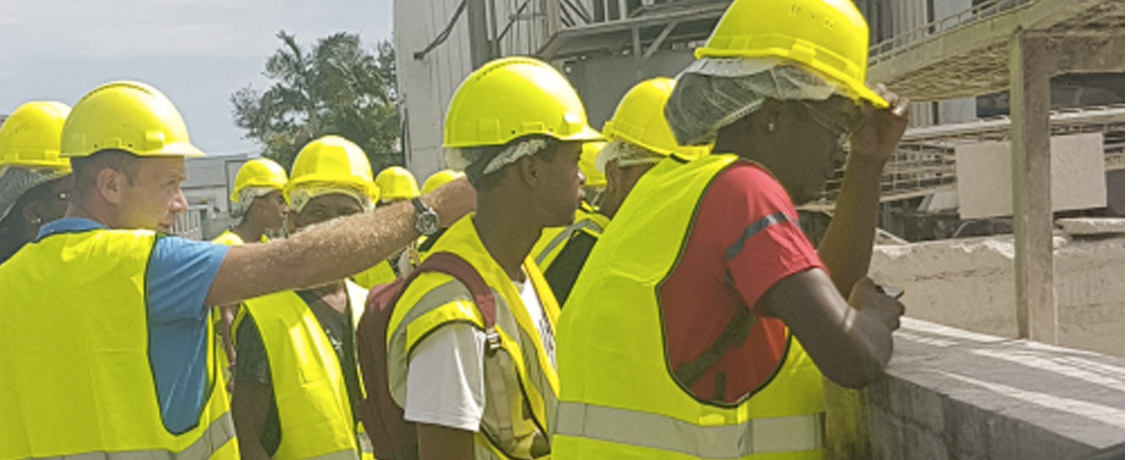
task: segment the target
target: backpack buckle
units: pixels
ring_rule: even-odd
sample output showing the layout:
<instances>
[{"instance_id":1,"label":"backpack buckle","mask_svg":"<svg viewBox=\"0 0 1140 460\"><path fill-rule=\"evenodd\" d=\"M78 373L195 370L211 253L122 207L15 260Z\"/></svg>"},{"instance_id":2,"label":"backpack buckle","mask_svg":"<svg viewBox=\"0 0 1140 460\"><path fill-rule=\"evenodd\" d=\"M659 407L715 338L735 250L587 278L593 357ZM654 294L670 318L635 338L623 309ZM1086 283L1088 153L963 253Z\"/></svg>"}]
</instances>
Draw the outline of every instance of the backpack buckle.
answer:
<instances>
[{"instance_id":1,"label":"backpack buckle","mask_svg":"<svg viewBox=\"0 0 1140 460\"><path fill-rule=\"evenodd\" d=\"M492 355L497 351L502 348L501 343L501 339L498 333L493 330L489 330L491 331L487 331L486 338L486 342L485 353L488 357Z\"/></svg>"}]
</instances>

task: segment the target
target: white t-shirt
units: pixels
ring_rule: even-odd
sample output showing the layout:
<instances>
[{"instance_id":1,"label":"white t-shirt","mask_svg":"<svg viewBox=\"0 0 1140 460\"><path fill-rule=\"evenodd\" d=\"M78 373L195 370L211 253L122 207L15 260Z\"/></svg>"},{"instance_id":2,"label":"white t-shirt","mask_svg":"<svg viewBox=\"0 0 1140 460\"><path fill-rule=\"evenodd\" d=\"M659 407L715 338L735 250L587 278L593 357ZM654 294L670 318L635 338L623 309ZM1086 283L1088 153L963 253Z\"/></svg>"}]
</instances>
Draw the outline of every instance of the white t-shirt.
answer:
<instances>
[{"instance_id":1,"label":"white t-shirt","mask_svg":"<svg viewBox=\"0 0 1140 460\"><path fill-rule=\"evenodd\" d=\"M485 332L468 324L455 323L443 326L426 337L414 349L409 357L405 410L405 419L411 422L432 424L475 432L479 430L481 420L487 403L484 388L484 351L486 338ZM529 279L524 283L515 283L530 316L540 334L550 362L554 366L555 352L553 330L538 298L534 287Z\"/></svg>"}]
</instances>

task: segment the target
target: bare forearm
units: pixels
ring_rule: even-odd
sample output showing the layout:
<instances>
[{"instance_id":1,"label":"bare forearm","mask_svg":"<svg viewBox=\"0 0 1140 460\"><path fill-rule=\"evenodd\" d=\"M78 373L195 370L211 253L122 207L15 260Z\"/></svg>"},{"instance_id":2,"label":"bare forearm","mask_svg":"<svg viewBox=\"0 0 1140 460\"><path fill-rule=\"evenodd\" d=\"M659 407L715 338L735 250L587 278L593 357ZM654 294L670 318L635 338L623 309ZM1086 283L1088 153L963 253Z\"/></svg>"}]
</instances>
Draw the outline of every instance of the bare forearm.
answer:
<instances>
[{"instance_id":1,"label":"bare forearm","mask_svg":"<svg viewBox=\"0 0 1140 460\"><path fill-rule=\"evenodd\" d=\"M867 275L870 262L879 214L880 183L883 167L880 161L851 159L844 176L832 220L818 249L818 254L830 272L830 276L836 287L844 297L848 296L854 283Z\"/></svg>"},{"instance_id":2,"label":"bare forearm","mask_svg":"<svg viewBox=\"0 0 1140 460\"><path fill-rule=\"evenodd\" d=\"M843 387L856 389L864 387L880 375L885 368L893 351L893 341L890 331L875 319L850 307L846 307L843 312L842 329L831 333L824 331L805 331L800 323L793 331L824 376Z\"/></svg>"},{"instance_id":3,"label":"bare forearm","mask_svg":"<svg viewBox=\"0 0 1140 460\"><path fill-rule=\"evenodd\" d=\"M762 310L783 320L793 334L826 377L845 387L858 388L870 383L886 366L893 348L890 330L871 315L852 308L836 291L827 275L817 268L787 277L777 283L759 300Z\"/></svg>"},{"instance_id":4,"label":"bare forearm","mask_svg":"<svg viewBox=\"0 0 1140 460\"><path fill-rule=\"evenodd\" d=\"M415 239L417 235L412 222L414 212L410 203L398 203L375 212L336 219L309 227L285 240L264 244L251 244L231 248L220 268L206 300L207 304L231 303L265 294L291 289L298 289L323 284L360 272L381 261Z\"/></svg>"},{"instance_id":5,"label":"bare forearm","mask_svg":"<svg viewBox=\"0 0 1140 460\"><path fill-rule=\"evenodd\" d=\"M323 284L355 274L381 262L413 242L419 235L414 226L415 215L414 206L407 201L380 208L374 212L337 219L309 227L285 240L266 244L253 244L231 248L220 268L206 300L207 305L230 303L265 294L290 289L298 289ZM466 183L453 186L457 180L422 198L426 204L439 212L441 225L448 225L473 209L473 197L468 204L466 196L460 196Z\"/></svg>"},{"instance_id":6,"label":"bare forearm","mask_svg":"<svg viewBox=\"0 0 1140 460\"><path fill-rule=\"evenodd\" d=\"M848 325L848 342L846 346L852 350L860 350L848 357L854 365L849 366L847 372L841 373L824 374L832 381L847 388L856 389L865 387L883 373L893 353L893 338L891 332L878 320L865 313L849 308L851 319Z\"/></svg>"}]
</instances>

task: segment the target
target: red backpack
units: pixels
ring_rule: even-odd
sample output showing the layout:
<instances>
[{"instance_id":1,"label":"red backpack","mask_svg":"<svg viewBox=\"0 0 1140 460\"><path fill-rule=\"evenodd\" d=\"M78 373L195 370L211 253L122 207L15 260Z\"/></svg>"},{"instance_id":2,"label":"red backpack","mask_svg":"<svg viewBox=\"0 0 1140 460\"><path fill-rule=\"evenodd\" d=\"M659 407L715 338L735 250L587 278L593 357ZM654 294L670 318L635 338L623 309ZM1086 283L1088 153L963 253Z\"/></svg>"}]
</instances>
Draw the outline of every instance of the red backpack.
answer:
<instances>
[{"instance_id":1,"label":"red backpack","mask_svg":"<svg viewBox=\"0 0 1140 460\"><path fill-rule=\"evenodd\" d=\"M467 261L452 253L440 252L430 256L414 271L405 278L399 278L391 283L375 286L369 293L366 310L362 315L356 332L358 361L367 397L358 404L357 412L373 445L375 458L382 460L418 460L417 432L414 424L404 419L404 411L393 399L388 386L388 366L387 331L397 302L408 285L422 273L439 272L452 276L462 283L471 294L483 317L485 330L493 331L495 323L495 302L493 292L476 270ZM493 333L488 333L488 340L493 341L498 337Z\"/></svg>"}]
</instances>

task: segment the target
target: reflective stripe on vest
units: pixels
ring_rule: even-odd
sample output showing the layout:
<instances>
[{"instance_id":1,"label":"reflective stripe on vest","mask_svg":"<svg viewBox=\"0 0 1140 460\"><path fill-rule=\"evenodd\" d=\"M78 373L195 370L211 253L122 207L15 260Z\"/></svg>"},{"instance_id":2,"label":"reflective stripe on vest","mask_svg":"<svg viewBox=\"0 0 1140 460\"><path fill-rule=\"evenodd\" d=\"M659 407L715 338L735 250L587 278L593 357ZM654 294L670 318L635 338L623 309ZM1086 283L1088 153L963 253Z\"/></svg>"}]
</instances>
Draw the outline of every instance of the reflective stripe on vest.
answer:
<instances>
[{"instance_id":1,"label":"reflective stripe on vest","mask_svg":"<svg viewBox=\"0 0 1140 460\"><path fill-rule=\"evenodd\" d=\"M545 272L565 247L571 237L578 231L583 231L597 238L602 234L609 223L609 218L589 206L584 204L575 211L575 221L572 225L565 227L550 227L543 229L539 239L531 250L530 255L541 270Z\"/></svg>"},{"instance_id":2,"label":"reflective stripe on vest","mask_svg":"<svg viewBox=\"0 0 1140 460\"><path fill-rule=\"evenodd\" d=\"M760 453L823 449L823 425L822 414L811 414L780 417L749 419L740 424L703 426L659 414L578 403L563 402L559 404L556 430L558 434L664 450L700 458L715 459L733 459Z\"/></svg>"},{"instance_id":3,"label":"reflective stripe on vest","mask_svg":"<svg viewBox=\"0 0 1140 460\"><path fill-rule=\"evenodd\" d=\"M62 456L46 457L34 457L26 460L206 460L228 443L235 437L235 432L230 414L226 413L223 417L215 420L199 439L183 451L175 453L165 450L142 450L107 452L92 452Z\"/></svg>"},{"instance_id":4,"label":"reflective stripe on vest","mask_svg":"<svg viewBox=\"0 0 1140 460\"><path fill-rule=\"evenodd\" d=\"M552 254L558 249L561 249L578 230L588 229L592 231L596 234L601 234L604 230L598 223L588 219L582 219L575 223L562 229L554 238L535 258L535 262L541 267L548 257L552 260L556 254Z\"/></svg>"},{"instance_id":5,"label":"reflective stripe on vest","mask_svg":"<svg viewBox=\"0 0 1140 460\"><path fill-rule=\"evenodd\" d=\"M238 458L227 396L213 352L213 326L206 321L206 396L195 426L180 434L169 433L163 422L148 350L147 306L145 301L146 267L157 239L153 231L96 230L55 234L29 244L0 268L0 309L6 318L0 322L0 366L5 375L0 385L0 459L41 458L80 456L198 459Z\"/></svg>"},{"instance_id":6,"label":"reflective stripe on vest","mask_svg":"<svg viewBox=\"0 0 1140 460\"><path fill-rule=\"evenodd\" d=\"M354 420L340 360L310 306L295 291L286 291L247 300L243 306L243 312L234 323L239 323L248 315L253 317L266 349L273 388L281 429L281 442L273 457L277 460L323 458L357 458L357 424ZM354 326L358 323L366 302L367 291L351 282L345 281L346 294Z\"/></svg>"},{"instance_id":7,"label":"reflective stripe on vest","mask_svg":"<svg viewBox=\"0 0 1140 460\"><path fill-rule=\"evenodd\" d=\"M541 338L514 284L487 252L474 229L472 216L468 215L451 227L432 248L432 252L449 252L460 256L475 268L494 292L496 308L496 331L499 336L501 349L485 359L486 402L483 427L476 436L476 458L532 458L531 449L535 444L540 452L548 451L549 421L553 419L558 387L554 366L543 348ZM408 361L414 347L431 333L449 323L464 323L483 329L483 319L462 283L442 273L426 273L416 278L406 289L395 307L387 333L389 360L389 387L394 400L403 407L406 402ZM556 330L559 312L557 305L537 266L528 257L523 268L534 287L552 328Z\"/></svg>"},{"instance_id":8,"label":"reflective stripe on vest","mask_svg":"<svg viewBox=\"0 0 1140 460\"><path fill-rule=\"evenodd\" d=\"M562 385L552 450L554 459L604 459L608 458L665 460L696 459L822 459L822 376L794 337L789 340L781 366L754 394L726 404L702 402L693 397L670 366L658 295L659 285L668 279L685 247L694 216L710 183L737 160L733 155L712 155L684 164L672 159L661 162L640 179L586 262L559 324L559 375Z\"/></svg>"}]
</instances>

